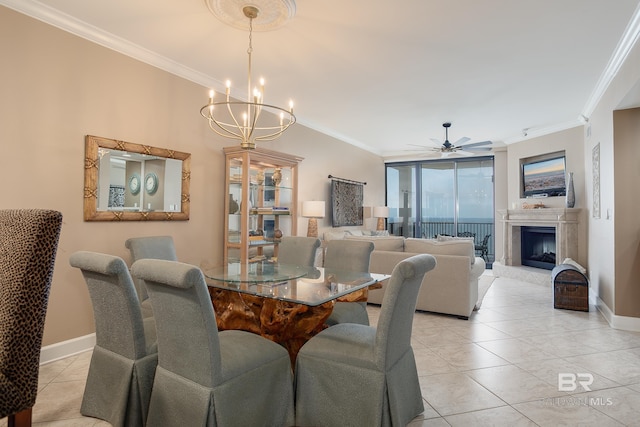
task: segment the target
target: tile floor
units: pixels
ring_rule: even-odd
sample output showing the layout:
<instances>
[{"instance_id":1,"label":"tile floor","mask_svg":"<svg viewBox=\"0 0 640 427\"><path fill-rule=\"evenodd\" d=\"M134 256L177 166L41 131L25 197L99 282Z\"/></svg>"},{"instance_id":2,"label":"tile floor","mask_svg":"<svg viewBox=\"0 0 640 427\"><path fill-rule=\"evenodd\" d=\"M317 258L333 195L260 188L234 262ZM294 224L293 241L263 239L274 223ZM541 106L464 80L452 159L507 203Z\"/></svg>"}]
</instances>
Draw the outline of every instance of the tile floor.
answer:
<instances>
[{"instance_id":1,"label":"tile floor","mask_svg":"<svg viewBox=\"0 0 640 427\"><path fill-rule=\"evenodd\" d=\"M578 426L640 426L640 333L613 330L592 306L590 313L554 309L551 287L505 278L497 278L487 293L480 310L467 321L447 316L416 312L412 338L426 411L410 423L410 427L431 426ZM40 390L33 414L35 427L110 426L106 422L80 416L79 409L91 352L87 352L42 366L40 376ZM568 374L562 389L569 389L575 384L575 391L559 391L558 374ZM593 379L586 392L578 382L571 382L571 374L584 382ZM380 308L370 305L370 316L374 325ZM6 419L2 419L0 427L6 427Z\"/></svg>"}]
</instances>

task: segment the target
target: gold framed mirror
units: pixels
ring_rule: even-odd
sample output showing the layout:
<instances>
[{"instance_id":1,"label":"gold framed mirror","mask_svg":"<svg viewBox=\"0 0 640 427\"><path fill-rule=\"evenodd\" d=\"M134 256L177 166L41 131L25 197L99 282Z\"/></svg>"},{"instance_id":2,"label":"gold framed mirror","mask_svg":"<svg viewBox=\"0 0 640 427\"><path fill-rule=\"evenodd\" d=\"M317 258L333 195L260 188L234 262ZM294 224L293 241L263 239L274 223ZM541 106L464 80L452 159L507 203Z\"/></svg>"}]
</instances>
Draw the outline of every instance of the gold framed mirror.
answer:
<instances>
[{"instance_id":1,"label":"gold framed mirror","mask_svg":"<svg viewBox=\"0 0 640 427\"><path fill-rule=\"evenodd\" d=\"M190 196L189 191L191 154L168 149L160 148L95 136L87 135L85 139L84 212L84 221L138 221L189 220Z\"/></svg>"}]
</instances>

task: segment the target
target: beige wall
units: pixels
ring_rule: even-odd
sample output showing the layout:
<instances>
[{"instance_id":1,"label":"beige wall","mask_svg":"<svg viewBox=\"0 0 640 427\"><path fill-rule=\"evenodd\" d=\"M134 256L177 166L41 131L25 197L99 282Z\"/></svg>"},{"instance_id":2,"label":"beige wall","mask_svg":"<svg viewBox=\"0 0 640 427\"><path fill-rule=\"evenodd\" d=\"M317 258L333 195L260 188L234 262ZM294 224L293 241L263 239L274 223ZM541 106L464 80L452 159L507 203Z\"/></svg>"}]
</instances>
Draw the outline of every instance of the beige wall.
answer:
<instances>
[{"instance_id":1,"label":"beige wall","mask_svg":"<svg viewBox=\"0 0 640 427\"><path fill-rule=\"evenodd\" d=\"M638 133L633 136L629 135L630 128L614 126L614 114L616 110L638 107L640 103L640 45L636 44L590 116L588 130L585 135L585 166L591 169L591 153L594 146L600 144L600 198L601 214L600 218L589 217L589 258L591 287L606 306L605 309L618 316L633 318L640 317L640 303L638 297L638 277L625 277L630 271L630 265L622 265L638 262L636 253L640 240L640 231L637 220L637 196L640 183L638 175ZM593 179L591 174L587 174L585 183L588 199L588 207L592 204ZM625 319L613 319L612 323L625 327L630 325ZM618 208L626 205L617 199L622 197L633 204L633 208ZM624 239L618 240L618 232L627 234Z\"/></svg>"},{"instance_id":2,"label":"beige wall","mask_svg":"<svg viewBox=\"0 0 640 427\"><path fill-rule=\"evenodd\" d=\"M613 115L614 131L614 163L615 199L614 212L616 213L614 225L615 229L615 300L616 314L622 316L640 317L640 250L640 217L637 213L638 205L637 195L640 182L640 144L637 139L640 134L640 108L615 111Z\"/></svg>"},{"instance_id":3,"label":"beige wall","mask_svg":"<svg viewBox=\"0 0 640 427\"><path fill-rule=\"evenodd\" d=\"M208 89L200 86L0 6L0 48L3 64L0 68L0 141L2 145L0 180L3 184L0 208L49 208L61 211L64 217L45 329L44 346L89 334L94 331L91 305L80 273L69 266L69 255L78 250L98 251L118 255L129 261L124 242L128 237L148 235L173 235L179 260L201 266L218 265L222 262L223 205L226 194L224 187L224 162L222 147L231 143L213 134L199 114L199 108L206 102ZM89 134L172 149L191 153L191 220L182 222L137 222L111 223L83 221L84 137ZM384 165L378 157L297 124L279 140L267 147L305 157L300 167L300 200L328 198L328 174L369 182L365 189L365 203L378 204L384 201ZM306 233L306 221L300 220L301 235ZM320 221L321 226L330 227L328 218ZM304 115L304 104L297 110Z\"/></svg>"}]
</instances>

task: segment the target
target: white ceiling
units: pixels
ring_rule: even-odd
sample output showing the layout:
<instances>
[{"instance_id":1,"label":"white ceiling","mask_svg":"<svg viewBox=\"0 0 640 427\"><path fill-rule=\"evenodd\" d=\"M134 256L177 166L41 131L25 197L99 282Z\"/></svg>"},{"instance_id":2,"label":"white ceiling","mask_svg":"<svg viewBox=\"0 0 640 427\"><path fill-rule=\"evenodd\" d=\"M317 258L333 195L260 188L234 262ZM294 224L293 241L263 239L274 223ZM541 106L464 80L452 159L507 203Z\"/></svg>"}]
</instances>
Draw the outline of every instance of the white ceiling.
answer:
<instances>
[{"instance_id":1,"label":"white ceiling","mask_svg":"<svg viewBox=\"0 0 640 427\"><path fill-rule=\"evenodd\" d=\"M253 33L253 75L266 77L266 102L284 106L293 98L299 123L389 158L409 154L410 144L429 145L431 137L444 141L443 121L453 122L448 138L453 142L466 135L472 142L491 140L498 146L582 124L581 115L588 117L620 60L637 35L637 0L397 0L386 2L374 0L297 0L296 16L281 29ZM221 23L209 10L205 0L113 0L99 2L82 0L0 0L7 6L207 86L221 91L226 78L234 81L233 93L241 99L246 91L246 76L248 33ZM207 101L207 90L203 90L202 105L193 105L194 115ZM618 47L627 32L631 42Z\"/></svg>"}]
</instances>

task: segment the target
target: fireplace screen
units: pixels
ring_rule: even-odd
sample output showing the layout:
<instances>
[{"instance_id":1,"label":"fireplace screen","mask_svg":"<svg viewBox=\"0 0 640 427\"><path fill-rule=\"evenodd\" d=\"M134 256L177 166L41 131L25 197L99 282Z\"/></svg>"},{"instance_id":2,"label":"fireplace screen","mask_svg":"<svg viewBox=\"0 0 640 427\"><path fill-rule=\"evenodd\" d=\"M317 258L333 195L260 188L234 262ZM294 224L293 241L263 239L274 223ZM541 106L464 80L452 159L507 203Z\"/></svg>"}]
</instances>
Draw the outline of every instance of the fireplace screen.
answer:
<instances>
[{"instance_id":1,"label":"fireplace screen","mask_svg":"<svg viewBox=\"0 0 640 427\"><path fill-rule=\"evenodd\" d=\"M521 261L522 265L551 270L556 266L556 232L555 227L527 227L521 227Z\"/></svg>"}]
</instances>

